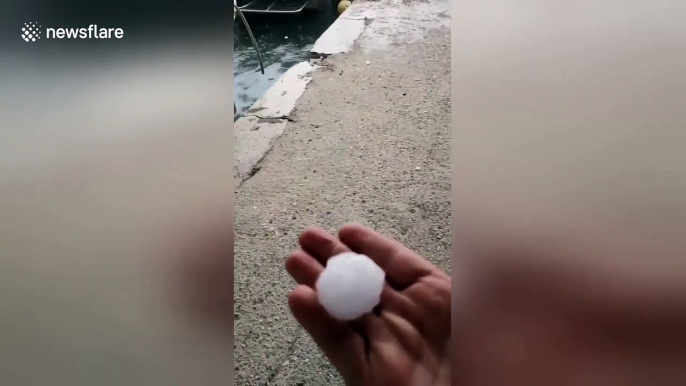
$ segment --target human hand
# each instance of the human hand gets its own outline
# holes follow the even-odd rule
[[[359,386],[372,385],[450,385],[451,278],[418,255],[402,245],[360,225],[346,225],[341,229],[337,238],[318,228],[306,230],[299,238],[301,249],[295,251],[286,261],[286,269],[298,284],[289,297],[289,304],[293,314],[341,374],[347,384]],[[348,251],[369,255],[386,273],[386,283],[382,292],[380,304],[373,313],[350,322],[340,321],[330,316],[318,301],[315,284],[329,257]]]

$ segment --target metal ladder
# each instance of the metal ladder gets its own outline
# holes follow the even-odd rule
[[[238,7],[244,13],[278,14],[292,14],[301,12],[313,0],[252,0],[246,4]]]
[[[257,55],[260,65],[261,72],[264,76],[265,71],[264,70],[264,63],[259,48],[250,28],[248,22],[243,14],[243,10],[237,6],[237,0],[234,0],[234,13],[233,17],[235,22],[236,14],[239,15],[248,33],[252,43]],[[237,115],[237,107],[234,101],[234,122],[236,119]]]

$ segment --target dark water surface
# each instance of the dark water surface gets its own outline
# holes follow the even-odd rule
[[[245,28],[238,16],[234,25],[234,98],[239,114],[243,113],[285,72],[294,65],[310,58],[310,50],[314,43],[336,18],[336,13],[334,4],[335,0],[321,0],[322,6],[320,11],[311,11],[298,15],[262,16],[252,15],[246,15],[251,29],[257,41],[263,57],[265,68],[265,74],[261,75],[258,59]]]

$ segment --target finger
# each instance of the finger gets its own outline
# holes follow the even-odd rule
[[[380,300],[378,305],[374,307],[371,311],[353,320],[349,321],[350,324],[355,327],[357,331],[364,328],[364,321],[374,316],[378,318],[387,313],[392,313],[404,318],[413,317],[416,311],[416,307],[413,302],[402,294],[394,290],[386,282],[380,296]]]
[[[314,289],[317,280],[324,268],[317,260],[307,253],[302,250],[297,250],[292,253],[286,261],[285,264],[287,272],[292,276],[297,283],[308,286]]]
[[[289,305],[294,316],[334,365],[346,379],[362,373],[362,365],[364,361],[364,345],[361,338],[344,322],[339,321],[330,316],[318,302],[316,292],[309,287],[300,284],[291,293],[289,297]]]
[[[341,241],[354,251],[368,256],[376,262],[386,273],[387,281],[394,287],[399,290],[406,288],[422,277],[430,274],[434,269],[430,263],[398,242],[388,238],[366,227],[356,224],[347,224],[340,230],[339,237]]]
[[[366,314],[351,322],[351,325],[354,325],[356,329],[364,331],[365,334],[369,341],[370,349],[378,349],[380,346],[394,342],[396,340],[385,324],[386,323],[383,318],[372,314]]]
[[[423,360],[422,356],[424,352],[421,338],[413,327],[403,318],[396,316],[389,318],[390,314],[380,316],[366,315],[360,319],[369,341],[367,359],[371,368],[389,368],[389,364],[395,370],[410,368]],[[408,380],[406,371],[395,371],[384,374],[385,384],[392,385],[406,384]]]
[[[387,364],[391,362],[400,367],[408,363],[403,363],[407,358],[408,355],[414,358],[418,361],[421,360],[421,337],[415,328],[405,319],[390,313],[386,313],[379,317],[369,314],[363,316],[354,321],[356,329],[363,331],[363,335],[366,339],[366,358],[372,366]],[[402,380],[397,380],[391,384],[399,384]]]
[[[348,326],[359,336],[363,344],[365,361],[369,361],[374,353],[384,350],[385,347],[392,347],[395,342],[395,338],[384,325],[384,321],[377,315],[368,313],[347,322]]]
[[[390,332],[405,349],[406,352],[417,360],[421,360],[424,353],[423,347],[426,341],[421,331],[417,326],[406,319],[392,313],[388,313],[382,316]]]
[[[417,313],[418,310],[416,304],[410,299],[403,294],[397,291],[387,284],[385,284],[380,296],[380,301],[379,306],[380,310],[380,314],[387,313],[392,313],[400,316],[414,322],[418,316]]]
[[[309,228],[302,233],[299,239],[300,244],[303,250],[307,252],[324,266],[326,265],[326,261],[331,257],[344,252],[348,252],[351,250],[336,237],[332,235],[320,228]]]
[[[450,334],[451,324],[451,279],[445,275],[429,275],[422,278],[416,283],[402,293],[410,300],[416,300],[417,308],[416,315],[431,315],[430,319],[422,316],[419,320],[429,327],[431,331],[426,331],[434,335],[444,336]]]

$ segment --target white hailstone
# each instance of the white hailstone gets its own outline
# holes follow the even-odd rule
[[[380,296],[384,285],[385,273],[375,262],[365,255],[349,252],[345,252],[328,259],[325,269],[320,276],[316,284],[319,302],[323,305],[329,314],[341,320],[350,320],[355,319],[371,311],[380,301]]]

